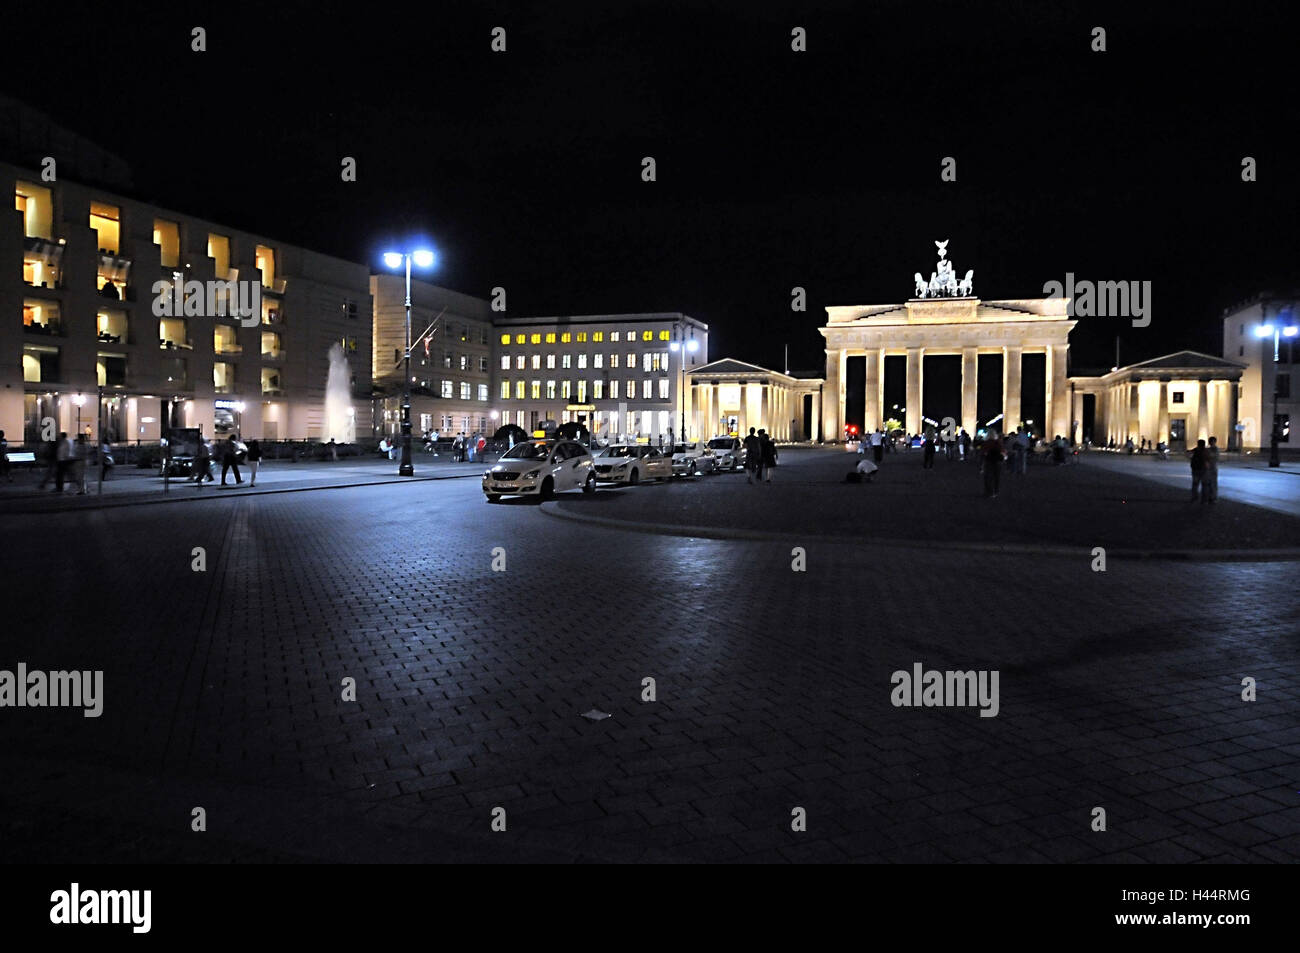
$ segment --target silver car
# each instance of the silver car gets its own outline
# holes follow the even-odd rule
[[[498,462],[483,473],[482,488],[488,503],[498,502],[505,495],[530,495],[547,500],[556,493],[577,488],[589,494],[596,490],[596,479],[591,455],[583,444],[570,440],[537,439],[519,443],[504,453]]]
[[[738,438],[729,436],[717,436],[708,441],[707,445],[715,457],[717,469],[733,471],[745,467],[746,452],[742,443]]]
[[[674,476],[687,476],[713,473],[717,466],[717,460],[712,450],[706,444],[691,442],[682,442],[674,445],[672,455],[672,471]]]

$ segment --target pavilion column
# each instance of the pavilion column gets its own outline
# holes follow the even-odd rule
[[[974,435],[977,425],[978,365],[978,352],[976,347],[964,347],[962,351],[961,398],[961,425],[969,434]]]
[[[1047,392],[1045,405],[1052,436],[1068,434],[1070,425],[1068,395],[1067,368],[1068,345],[1051,345],[1047,351],[1048,372],[1046,388]]]
[[[906,397],[905,428],[909,434],[919,433],[921,415],[923,349],[913,347],[906,350]]]
[[[1152,439],[1157,443],[1163,442],[1168,446],[1169,440],[1169,407],[1170,397],[1169,382],[1161,382],[1158,397],[1159,403],[1156,432]]]
[[[1205,439],[1208,443],[1209,431],[1209,425],[1207,385],[1207,381],[1201,380],[1198,384],[1197,427],[1196,440]]]
[[[769,385],[766,383],[760,383],[760,406],[759,421],[757,425],[760,429],[767,429],[771,434],[771,402],[769,396]]]
[[[1242,450],[1241,434],[1237,430],[1239,408],[1238,407],[1238,397],[1239,383],[1234,380],[1229,380],[1227,384],[1229,391],[1228,405],[1229,409],[1229,416],[1227,424],[1228,432],[1228,448]]]
[[[883,350],[879,348],[869,348],[866,353],[864,433],[883,426],[881,400],[883,381],[882,367],[883,359]]]
[[[839,442],[843,437],[845,407],[844,378],[844,352],[840,349],[827,349],[826,379],[822,395],[822,412],[825,440]]]
[[[812,417],[809,431],[811,440],[818,443],[822,438],[820,430],[821,423],[820,418],[820,409],[821,401],[819,392],[811,402],[811,411]]]
[[[1003,433],[1013,432],[1019,427],[1021,410],[1021,359],[1022,349],[1018,346],[1009,346],[1004,349],[1003,421],[1000,428]]]

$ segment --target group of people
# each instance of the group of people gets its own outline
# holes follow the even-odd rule
[[[1188,452],[1192,475],[1191,502],[1197,502],[1213,504],[1218,500],[1218,478],[1219,448],[1217,442],[1217,437],[1211,436],[1208,441],[1199,438],[1196,448]]]
[[[743,441],[747,479],[750,484],[757,482],[771,483],[772,470],[777,466],[777,449],[775,443],[765,429],[756,430],[752,426]]]
[[[205,480],[215,482],[213,471],[216,461],[221,463],[221,486],[227,485],[227,475],[233,469],[236,485],[244,483],[239,468],[239,458],[242,453],[250,472],[250,487],[255,486],[257,474],[263,455],[259,440],[253,439],[245,446],[233,434],[227,439],[210,444],[206,439],[200,439],[192,464],[191,475],[197,488],[201,488]]]
[[[62,493],[69,488],[75,488],[78,495],[87,494],[87,474],[89,466],[95,462],[95,452],[88,433],[79,433],[75,441],[65,432],[59,432],[57,439],[46,443],[43,450],[45,469],[39,487],[42,491],[50,482],[54,483],[53,492]],[[102,468],[101,479],[108,479],[114,462],[108,442],[101,442],[99,449],[99,462]],[[7,459],[7,442],[4,438],[4,432],[0,430],[0,443],[4,444]],[[12,477],[8,475],[8,466],[6,461],[5,474],[12,483]]]

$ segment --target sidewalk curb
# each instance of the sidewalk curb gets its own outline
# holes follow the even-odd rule
[[[216,491],[214,495],[206,496],[199,493],[182,496],[171,496],[159,490],[159,495],[108,502],[41,509],[8,509],[0,499],[0,515],[30,515],[90,511],[131,506],[259,496],[389,485],[405,485],[415,483],[482,477],[480,473],[440,476],[418,476],[361,482],[261,490],[246,489],[229,492]],[[21,500],[38,500],[46,497],[35,496],[17,498]]]
[[[620,520],[610,517],[578,515],[562,507],[555,500],[541,503],[540,510],[548,516],[613,529],[659,535],[732,541],[757,541],[793,543],[813,542],[824,545],[844,545],[1008,555],[1039,555],[1091,559],[1092,553],[1089,547],[1044,546],[1031,544],[1002,544],[959,541],[940,545],[926,542],[892,539],[856,539],[851,537],[820,534],[793,534],[758,530],[694,527]],[[1300,561],[1300,548],[1248,550],[1136,550],[1107,548],[1107,558],[1201,562],[1246,562]]]

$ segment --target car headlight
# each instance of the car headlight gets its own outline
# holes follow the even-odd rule
[[[537,477],[540,473],[540,468],[536,468],[524,474],[523,479],[533,479]]]
[[[491,470],[486,470],[483,475],[484,479],[488,479],[491,478],[492,472]]]

